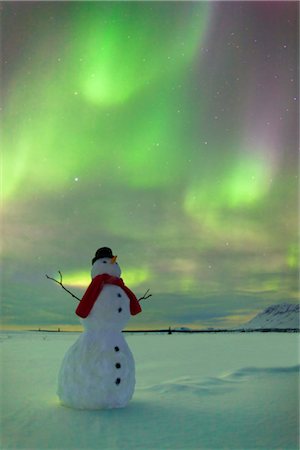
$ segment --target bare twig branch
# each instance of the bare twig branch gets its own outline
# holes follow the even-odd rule
[[[150,289],[148,289],[143,296],[138,299],[138,301],[140,301],[144,299],[147,299],[152,296],[152,294],[148,294],[148,293]]]
[[[81,299],[79,298],[65,287],[63,284],[63,279],[62,274],[60,270],[58,270],[59,276],[60,276],[60,280],[56,280],[56,279],[51,277],[46,274],[45,273],[46,278],[51,280],[55,282],[60,285],[63,289],[71,295],[71,296],[79,301],[81,301]],[[147,290],[143,296],[138,299],[138,301],[145,300],[151,297],[153,295],[149,293],[149,290],[151,289],[147,289]]]
[[[62,282],[62,275],[61,271],[58,271],[58,272],[60,276],[60,281],[57,280],[53,278],[48,276],[47,274],[45,275],[47,279],[49,279],[57,283],[58,284],[67,292],[73,297],[77,299],[78,301],[82,300],[79,298],[74,294],[66,288],[65,287]]]

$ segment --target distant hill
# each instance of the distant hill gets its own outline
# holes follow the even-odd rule
[[[268,307],[248,322],[237,328],[239,329],[300,329],[299,310],[299,304],[291,304],[283,303],[274,305]]]
[[[175,331],[186,332],[190,332],[191,330],[190,328],[186,327],[180,327],[178,328],[178,327],[171,330],[173,331],[177,332]]]

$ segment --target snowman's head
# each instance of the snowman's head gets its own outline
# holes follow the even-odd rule
[[[117,257],[113,256],[114,257],[106,257],[100,258],[95,261],[94,262],[92,266],[91,273],[92,278],[94,278],[98,275],[106,274],[111,275],[116,277],[120,277],[121,274],[121,270],[119,265],[116,261]]]
[[[117,257],[118,256],[114,256],[112,250],[108,247],[102,247],[97,250],[93,259],[92,260],[92,268],[91,273],[92,279],[98,275],[106,274],[118,277],[120,277],[121,273],[120,267],[116,261]]]

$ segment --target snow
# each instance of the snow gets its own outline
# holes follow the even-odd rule
[[[299,312],[299,304],[293,304],[283,303],[281,304],[271,305],[248,322],[239,328],[248,329],[300,329]]]
[[[66,350],[78,339],[78,333],[0,332],[1,364],[1,449],[146,449],[232,449],[298,449],[299,391],[298,384],[299,362],[299,333],[262,333],[156,334],[125,334],[126,340],[134,356],[136,364],[136,388],[133,398],[127,407],[119,409],[92,411],[75,410],[61,405],[56,396],[58,370]]]

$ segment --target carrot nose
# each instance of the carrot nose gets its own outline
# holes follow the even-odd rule
[[[117,258],[117,256],[113,256],[111,259],[110,263],[113,264],[116,262]]]

